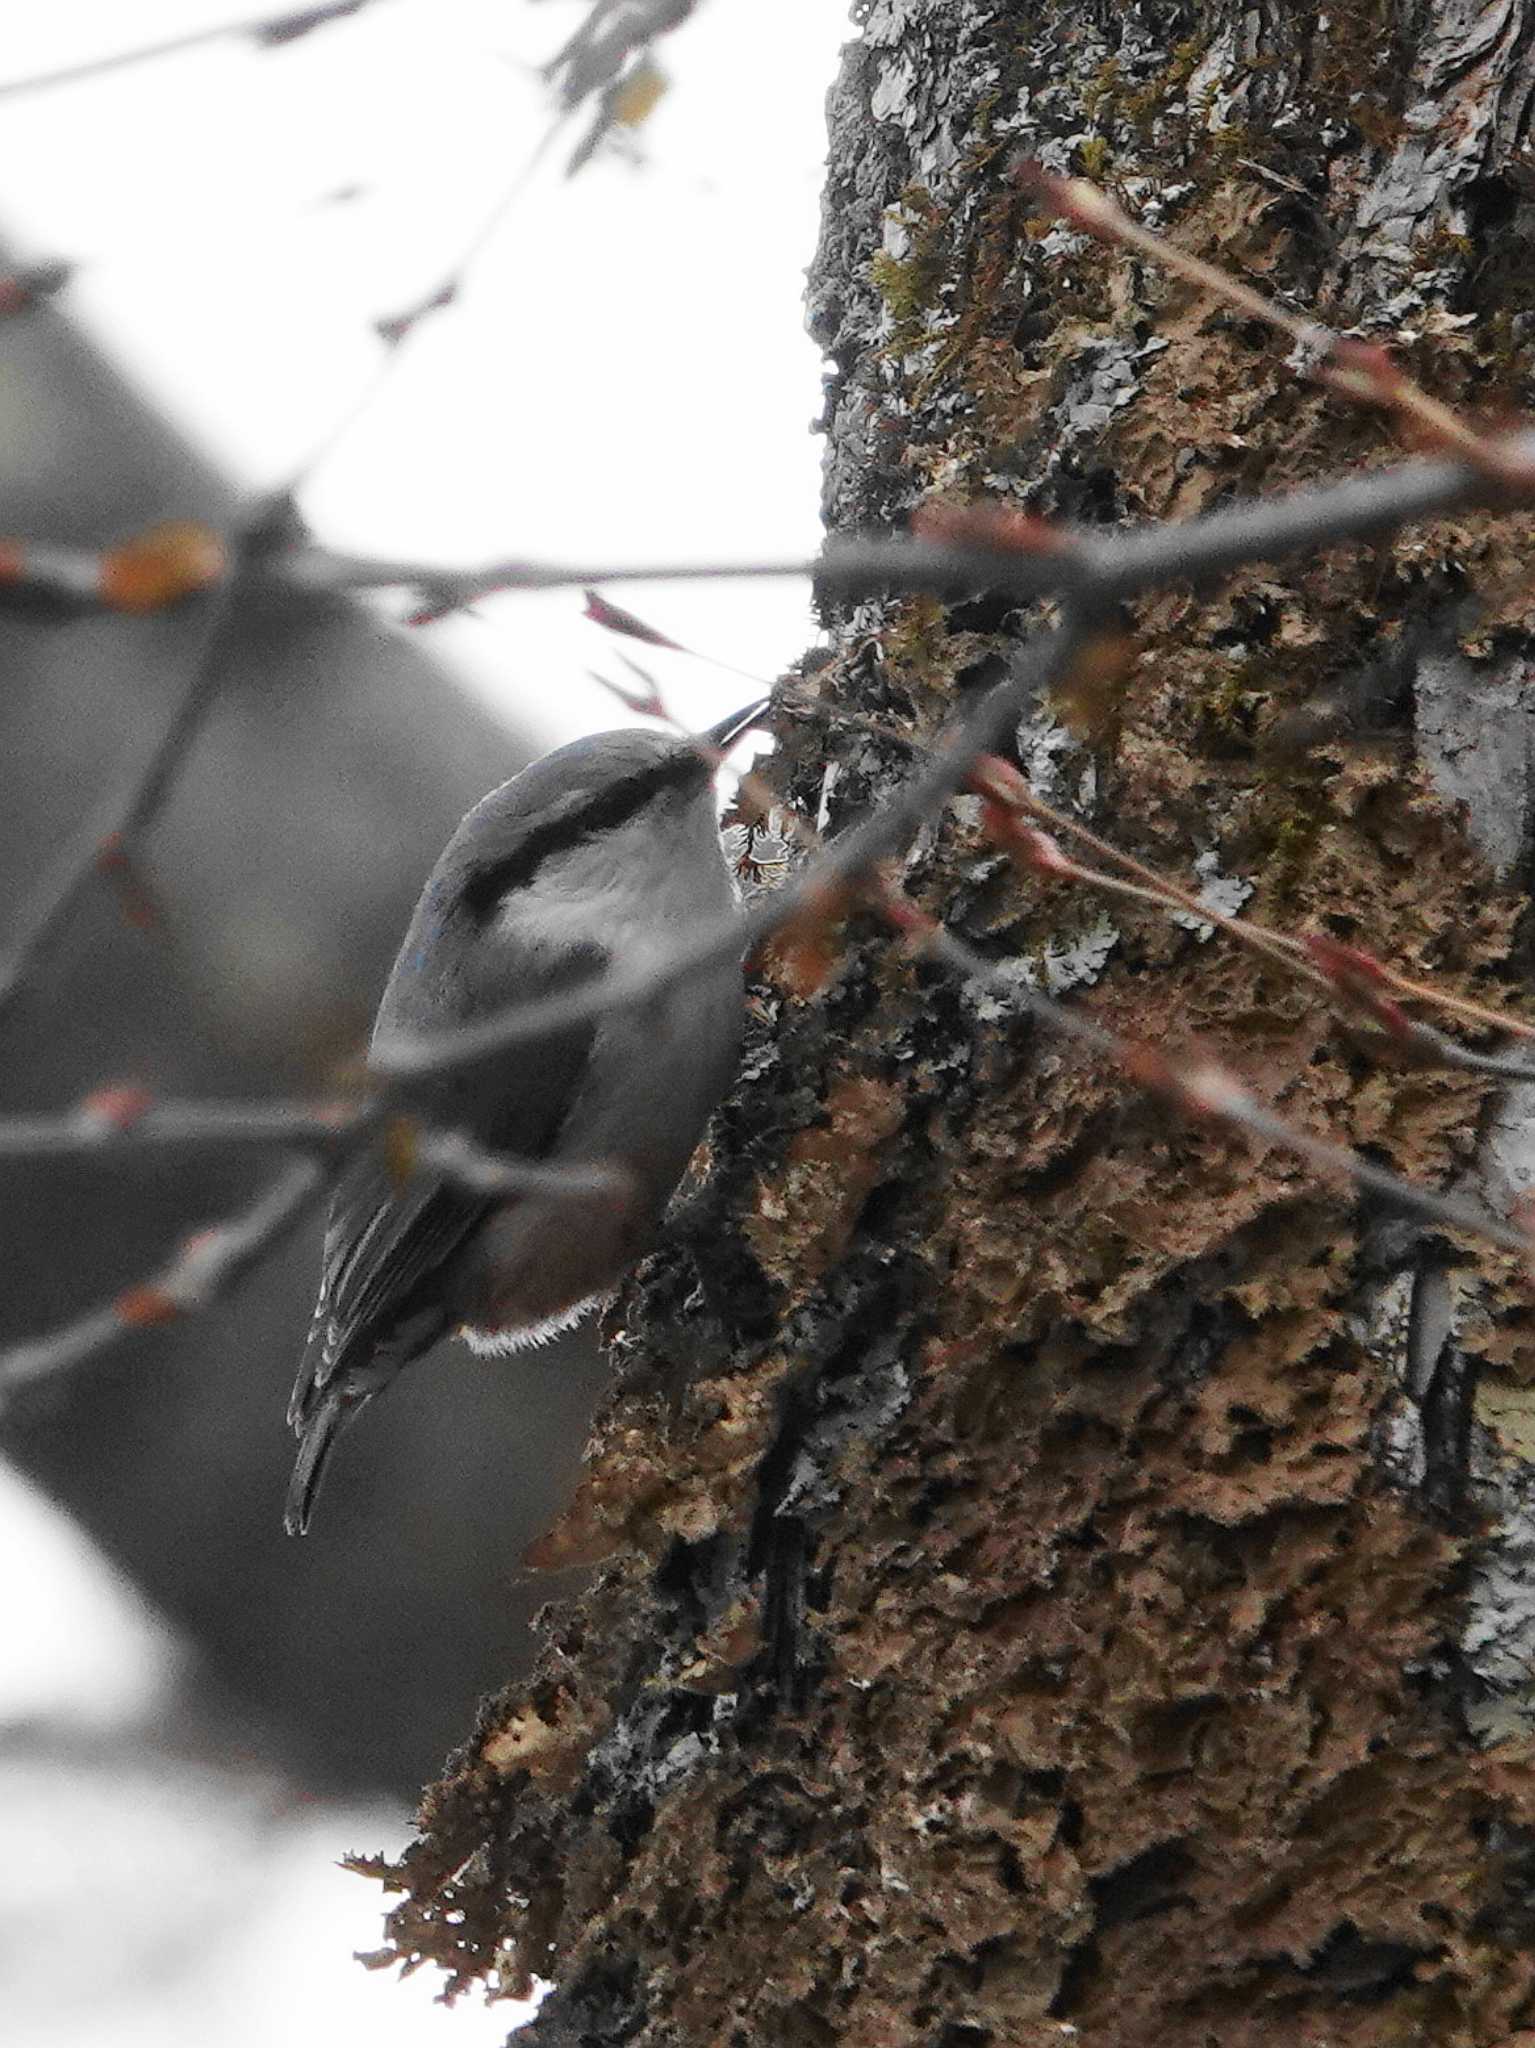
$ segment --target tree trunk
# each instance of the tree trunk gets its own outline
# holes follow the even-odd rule
[[[768,964],[741,1086],[716,1127],[708,1183],[612,1320],[616,1372],[579,1496],[541,1548],[543,1562],[607,1558],[586,1596],[549,1611],[537,1680],[491,1703],[400,1870],[395,1950],[513,1988],[533,1973],[557,1985],[527,2036],[540,2043],[1049,2043],[1069,2026],[1097,2044],[1496,2043],[1535,2023],[1535,1402],[1526,1275],[1314,1176],[1286,1155],[1146,1105],[1111,1065],[1034,1032],[866,926],[820,992]],[[831,357],[826,505],[834,529],[890,526],[923,500],[990,496],[1085,523],[1176,517],[1388,456],[1388,427],[1305,385],[1273,335],[1121,253],[1031,216],[1009,171],[1020,153],[1107,181],[1139,216],[1318,319],[1391,336],[1441,397],[1486,412],[1524,401],[1531,371],[1526,123],[1535,70],[1524,6],[1172,7],[1152,1],[875,0],[833,92],[825,231],[811,279],[812,326]],[[1019,757],[1040,790],[1160,867],[1217,881],[1264,920],[1354,941],[1443,986],[1521,1006],[1531,848],[1530,519],[1463,519],[1138,607],[1133,670],[1112,706],[1038,707],[1019,727]],[[1501,1207],[1535,1175],[1531,1092],[1366,1058],[1323,1002],[1222,937],[1014,875],[961,801],[913,849],[905,879],[928,909],[1109,1024],[1172,1049],[1211,1046],[1298,1121],[1434,1186],[1474,1181]],[[1029,624],[997,603],[915,599],[838,612],[822,696],[931,736]],[[829,720],[798,721],[778,758],[795,801],[839,830],[907,773],[902,749]]]

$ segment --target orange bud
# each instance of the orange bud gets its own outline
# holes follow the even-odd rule
[[[196,521],[168,521],[145,531],[102,555],[98,592],[102,602],[111,608],[132,613],[152,613],[220,582],[228,568],[227,550],[218,533]]]
[[[114,1307],[119,1320],[125,1325],[133,1327],[147,1327],[160,1325],[176,1320],[182,1312],[180,1304],[162,1289],[151,1285],[140,1285],[127,1290],[117,1297]]]

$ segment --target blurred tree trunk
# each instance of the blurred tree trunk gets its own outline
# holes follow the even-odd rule
[[[306,1786],[408,1792],[443,1756],[478,1696],[520,1659],[535,1604],[518,1557],[572,1478],[596,1376],[590,1341],[580,1336],[522,1372],[490,1373],[459,1355],[413,1373],[338,1473],[313,1539],[299,1546],[282,1534],[281,1507],[293,1446],[282,1416],[316,1288],[319,1216],[211,1315],[137,1334],[103,1357],[25,1388],[0,1409],[0,1450],[59,1500],[170,1621],[191,1651],[183,1704],[217,1749],[255,1747]],[[143,851],[145,876],[165,914],[159,937],[131,928],[107,885],[92,891],[23,1001],[0,1023],[0,1104],[8,1111],[62,1109],[109,1080],[140,1082],[162,1097],[328,1093],[357,1052],[422,879],[463,810],[529,756],[525,740],[454,686],[422,637],[398,633],[360,603],[254,594],[236,600],[219,643],[217,699]],[[0,956],[37,884],[87,820],[148,758],[186,682],[202,625],[192,604],[162,616],[0,620]],[[9,443],[5,532],[103,546],[170,516],[231,521],[235,495],[49,305],[0,321],[0,419]],[[29,1337],[153,1273],[184,1235],[250,1201],[274,1162],[203,1152],[0,1163],[0,1344]]]
[[[1535,1417],[1528,1281],[1512,1268],[1134,1096],[1123,1076],[975,998],[866,929],[829,987],[806,999],[768,968],[742,1084],[719,1124],[707,1193],[628,1296],[584,1486],[542,1553],[609,1559],[587,1596],[550,1613],[537,1678],[489,1707],[401,1869],[394,1944],[461,1973],[556,1981],[530,2037],[542,2043],[1048,2043],[1069,2026],[1097,2044],[1496,2043],[1535,2025]],[[826,505],[834,529],[889,526],[922,500],[990,494],[1087,523],[1174,516],[1388,456],[1382,423],[1301,385],[1273,336],[1119,253],[1029,216],[1009,171],[1020,153],[1105,179],[1146,219],[1322,320],[1393,336],[1441,396],[1484,411],[1527,403],[1532,359],[1526,120],[1535,70],[1525,6],[1452,9],[875,0],[833,92],[825,230],[811,278],[812,326],[832,358]],[[1527,981],[1532,749],[1530,519],[1460,521],[1140,607],[1134,669],[1110,716],[1024,719],[1018,753],[1040,790],[1178,875],[1224,876],[1260,917],[1357,941],[1447,986],[1522,1005]],[[1303,1123],[1436,1185],[1474,1180],[1501,1207],[1535,1175],[1535,1094],[1366,1059],[1322,1005],[1219,938],[1013,875],[959,803],[907,863],[918,896],[991,954],[1018,957],[1096,1016],[1170,1050],[1211,1045]],[[931,733],[1025,626],[994,602],[900,601],[838,615],[824,696]],[[779,756],[796,800],[840,829],[901,778],[900,749],[800,722]]]

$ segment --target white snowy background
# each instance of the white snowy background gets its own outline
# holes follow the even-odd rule
[[[321,539],[341,547],[462,564],[519,554],[599,562],[804,556],[816,547],[818,360],[800,325],[801,276],[814,244],[825,95],[848,24],[840,0],[710,0],[658,53],[672,85],[625,160],[609,152],[568,183],[561,166],[581,127],[566,130],[530,171],[453,306],[426,324],[305,486],[301,507]],[[585,11],[573,0],[389,0],[270,53],[234,40],[42,92],[5,96],[5,82],[255,14],[254,0],[58,0],[8,10],[0,58],[0,228],[18,256],[83,259],[63,303],[202,451],[253,491],[282,484],[351,410],[380,361],[371,322],[412,306],[455,260],[546,136],[553,114],[537,70]],[[177,1662],[175,1640],[62,1516],[0,1466],[0,2034],[10,2048],[318,2045],[354,2025],[373,2042],[499,2042],[518,2016],[511,2005],[437,2007],[429,1972],[401,1985],[350,1960],[379,1941],[383,1894],[335,1866],[345,1851],[398,1847],[409,1832],[404,1811],[307,1807],[227,1761],[178,1757],[160,1725]],[[501,598],[430,631],[465,682],[552,742],[628,718],[587,676],[616,664],[573,593]],[[805,590],[795,583],[627,588],[615,595],[684,642],[769,676],[813,637]],[[700,724],[740,703],[742,681],[677,657],[654,659],[677,715]]]

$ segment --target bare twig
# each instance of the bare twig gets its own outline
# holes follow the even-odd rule
[[[993,990],[1043,1024],[1100,1055],[1144,1089],[1172,1099],[1184,1111],[1263,1138],[1336,1182],[1352,1183],[1411,1214],[1528,1258],[1532,1249],[1531,1235],[1474,1203],[1440,1195],[1381,1168],[1350,1149],[1316,1137],[1287,1122],[1226,1071],[1210,1061],[1181,1071],[1154,1048],[1119,1036],[995,966],[945,928],[933,924],[920,944],[964,977]]]
[[[74,1366],[113,1345],[132,1329],[179,1320],[223,1297],[294,1227],[359,1152],[378,1135],[397,1152],[403,1174],[422,1167],[480,1194],[602,1195],[621,1205],[633,1194],[632,1176],[619,1163],[523,1160],[487,1152],[457,1132],[419,1128],[409,1114],[395,1113],[387,1090],[348,1105],[177,1103],[149,1107],[135,1088],[104,1089],[65,1116],[0,1119],[0,1158],[70,1157],[89,1152],[167,1147],[233,1150],[297,1149],[310,1155],[284,1170],[245,1212],[186,1238],[178,1255],[159,1273],[52,1332],[0,1351],[0,1400],[19,1386]]]
[[[225,1222],[186,1238],[177,1256],[155,1276],[57,1330],[0,1354],[0,1395],[81,1362],[111,1346],[130,1330],[178,1320],[227,1295],[302,1219],[329,1185],[337,1164],[309,1159],[289,1164],[243,1212]]]
[[[303,459],[286,487],[286,497],[294,500],[380,398],[417,332],[433,317],[456,303],[473,269],[535,173],[560,124],[556,123],[519,167],[431,288],[412,304],[374,322],[374,331],[383,345],[383,352],[352,400]]]
[[[180,54],[220,41],[246,38],[270,46],[285,43],[328,23],[357,13],[377,0],[329,0],[329,4],[265,13],[209,27],[46,72],[0,82],[0,100],[36,94]]]
[[[1510,467],[1508,445],[1477,430],[1410,378],[1381,346],[1341,335],[1322,324],[1294,314],[1228,273],[1132,220],[1107,193],[1087,179],[1060,177],[1034,162],[1019,166],[1019,179],[1044,206],[1095,239],[1131,250],[1243,313],[1286,335],[1296,345],[1295,367],[1346,398],[1388,410],[1413,428],[1420,445],[1452,451],[1491,477],[1529,486],[1528,463]]]
[[[1496,479],[1462,461],[1420,460],[1208,513],[1185,523],[1124,529],[1116,533],[1060,528],[1063,545],[1046,553],[946,544],[895,535],[833,540],[816,559],[578,565],[511,559],[469,571],[414,561],[359,557],[310,546],[274,553],[262,570],[269,581],[334,591],[396,588],[420,593],[424,603],[413,616],[420,622],[496,593],[643,581],[770,580],[810,576],[827,592],[849,599],[905,590],[960,595],[982,588],[1022,603],[1053,595],[1113,604],[1174,583],[1213,583],[1241,568],[1314,548],[1378,539],[1407,524],[1453,511],[1520,503],[1535,485],[1535,434],[1521,433],[1502,442],[1507,467]]]
[[[564,564],[516,558],[466,570],[417,560],[356,556],[303,541],[265,547],[250,572],[269,588],[337,593],[398,588],[419,596],[418,624],[499,593],[631,582],[814,579],[827,593],[850,599],[907,591],[960,596],[984,589],[1022,604],[1052,596],[1108,606],[1181,582],[1205,587],[1244,567],[1316,548],[1377,540],[1414,521],[1465,509],[1507,507],[1535,496],[1535,433],[1521,432],[1497,444],[1502,451],[1497,476],[1462,462],[1436,459],[1412,462],[1210,512],[1185,523],[1128,527],[1108,535],[1093,529],[1053,528],[1054,546],[1032,549],[880,535],[833,539],[818,557],[745,561]],[[70,593],[82,604],[103,601],[78,588]],[[45,543],[26,543],[39,556]]]
[[[184,599],[220,587],[230,576],[229,556],[221,535],[198,521],[171,521],[149,528],[112,547],[101,549],[10,537],[0,538],[0,606],[65,619],[96,609],[137,615],[165,610]],[[0,295],[8,281],[0,279]]]
[[[0,1117],[0,1160],[71,1158],[87,1155],[211,1149],[226,1152],[293,1150],[328,1159],[351,1157],[391,1118],[411,1167],[424,1167],[478,1193],[624,1193],[630,1184],[624,1168],[599,1161],[577,1163],[515,1158],[483,1149],[459,1132],[421,1125],[389,1090],[376,1090],[345,1100],[318,1103],[194,1101],[157,1102],[133,1084],[100,1089],[63,1114]]]
[[[395,1034],[375,1041],[371,1057],[375,1069],[393,1080],[452,1070],[493,1052],[618,1009],[631,1008],[709,966],[741,954],[906,843],[928,814],[961,784],[975,756],[1004,742],[1023,705],[1067,665],[1083,642],[1084,630],[1074,622],[1038,637],[1015,657],[1008,678],[988,692],[942,753],[935,756],[888,805],[838,841],[798,880],[761,900],[743,915],[723,918],[688,936],[659,958],[613,969],[570,991],[509,1008],[479,1022],[424,1036]]]
[[[1123,897],[1171,908],[1208,924],[1273,961],[1295,978],[1326,991],[1334,1000],[1365,1011],[1380,1043],[1416,1064],[1431,1065],[1516,1081],[1535,1080],[1535,1063],[1505,1054],[1483,1054],[1461,1045],[1432,1026],[1404,1015],[1394,1001],[1387,1005],[1378,993],[1431,1005],[1474,1024],[1526,1040],[1535,1039],[1535,1024],[1457,996],[1453,992],[1410,980],[1385,961],[1316,937],[1299,937],[1249,919],[1231,917],[1040,799],[1015,771],[997,763],[985,786],[987,797],[1046,822],[1052,831],[1073,836],[1137,880],[1127,883],[1059,855],[1039,864],[1046,873]],[[1330,972],[1316,964],[1319,959],[1331,961]]]
[[[631,1195],[635,1186],[631,1174],[619,1163],[545,1161],[515,1158],[486,1151],[459,1132],[430,1130],[422,1132],[414,1147],[416,1161],[475,1193],[494,1195],[541,1193],[560,1195],[601,1195],[623,1200]]]
[[[698,0],[594,0],[588,15],[545,69],[544,77],[555,85],[567,115],[595,96],[598,104],[588,131],[567,163],[567,175],[573,175],[586,163],[614,126],[630,125],[652,104],[663,82],[649,59],[650,45],[685,21],[694,11]]]
[[[153,1102],[146,1092],[131,1085],[100,1089],[71,1110],[60,1114],[0,1118],[0,1159],[68,1158],[85,1154],[214,1148],[230,1151],[292,1149],[327,1154],[352,1141],[362,1114],[357,1102],[322,1104],[242,1102]]]
[[[114,794],[69,844],[19,920],[19,928],[0,964],[0,1020],[6,1016],[64,928],[65,922],[105,862],[131,854],[161,808],[216,696],[221,672],[217,654],[236,581],[232,574],[205,602],[189,676],[177,706],[150,755],[128,787]]]

